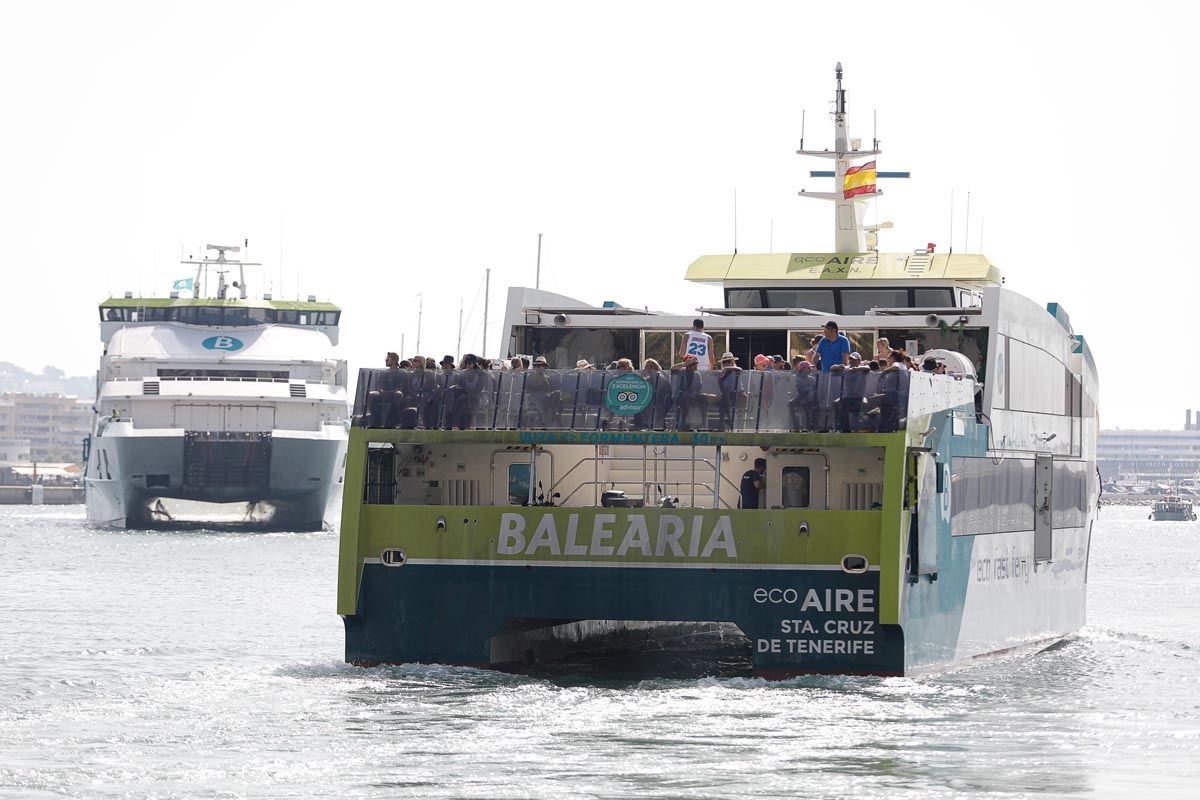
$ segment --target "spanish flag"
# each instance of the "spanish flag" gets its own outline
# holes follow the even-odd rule
[[[872,161],[862,165],[849,168],[845,174],[844,187],[844,198],[849,199],[858,195],[876,193],[876,162]]]

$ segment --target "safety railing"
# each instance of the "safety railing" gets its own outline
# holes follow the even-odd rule
[[[811,371],[644,371],[554,370],[537,367],[517,371],[381,369],[360,370],[354,406],[355,425],[371,428],[466,430],[690,430],[747,432],[851,431],[888,432],[898,430],[906,416],[910,376],[905,370],[876,372],[863,369],[823,373]]]

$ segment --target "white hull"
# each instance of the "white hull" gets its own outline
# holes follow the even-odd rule
[[[265,470],[261,480],[242,483],[198,482],[187,468],[187,444],[183,431],[136,432],[115,430],[117,424],[93,441],[93,455],[85,484],[87,519],[91,525],[116,528],[185,526],[205,523],[300,530],[331,529],[339,513],[346,441],[344,428],[336,427],[323,436],[297,436],[292,432],[276,432],[270,437],[269,454],[262,454]]]

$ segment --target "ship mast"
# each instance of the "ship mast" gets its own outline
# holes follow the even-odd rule
[[[872,150],[858,150],[859,140],[850,140],[846,115],[845,91],[842,87],[843,68],[840,62],[836,64],[836,88],[833,116],[835,132],[834,150],[803,150],[803,139],[798,154],[834,160],[834,192],[816,192],[800,191],[801,196],[833,201],[835,205],[835,253],[867,253],[866,232],[863,225],[867,196],[846,197],[844,192],[846,173],[855,166],[857,160],[879,155],[878,142],[874,140]],[[812,174],[828,176],[826,172]],[[877,190],[873,194],[882,193]]]
[[[199,297],[201,292],[202,279],[207,278],[208,270],[211,265],[218,276],[217,299],[227,299],[228,287],[224,278],[229,267],[237,267],[239,271],[239,280],[233,283],[233,288],[237,289],[238,299],[246,299],[248,295],[244,270],[244,266],[261,266],[261,262],[252,262],[230,259],[225,256],[227,252],[239,253],[242,248],[237,246],[207,244],[205,249],[218,251],[217,258],[205,257],[195,260],[181,260],[181,264],[197,266],[194,295]]]

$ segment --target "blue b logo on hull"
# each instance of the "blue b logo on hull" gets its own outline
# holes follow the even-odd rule
[[[235,337],[229,336],[214,336],[203,340],[202,345],[205,348],[211,350],[235,351],[243,348],[243,342]]]

